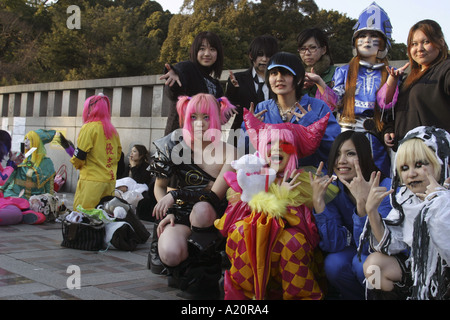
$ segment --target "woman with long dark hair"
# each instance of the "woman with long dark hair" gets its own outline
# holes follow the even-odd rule
[[[328,175],[322,175],[322,167],[319,168],[315,177],[310,172],[310,179],[313,190],[314,215],[320,236],[319,246],[325,252],[325,271],[328,281],[338,292],[341,299],[361,300],[365,298],[363,263],[365,259],[369,254],[367,245],[364,249],[359,260],[357,254],[360,236],[367,218],[365,207],[365,200],[369,192],[372,181],[374,177],[372,173],[379,171],[372,156],[370,143],[364,133],[349,130],[340,134],[334,142],[331,148],[328,165]],[[325,193],[330,184],[335,184],[339,189],[337,196],[327,204],[325,200]],[[385,217],[391,208],[388,198],[379,207],[379,212]],[[387,187],[391,186],[391,179],[383,176],[380,184]],[[333,174],[338,178],[334,182]]]
[[[159,80],[165,80],[165,84],[168,88],[168,93],[172,103],[169,113],[165,131],[165,135],[169,134],[180,127],[178,114],[175,106],[179,96],[193,96],[199,93],[207,93],[211,94],[217,98],[224,96],[223,89],[219,81],[223,68],[224,54],[221,40],[217,34],[209,31],[205,31],[199,33],[195,38],[190,48],[189,60],[180,62],[174,65],[169,64],[165,64],[166,72]]]

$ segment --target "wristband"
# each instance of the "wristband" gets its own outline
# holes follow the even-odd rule
[[[7,166],[9,166],[13,168],[14,170],[17,169],[17,164],[13,161],[10,159],[7,161]]]

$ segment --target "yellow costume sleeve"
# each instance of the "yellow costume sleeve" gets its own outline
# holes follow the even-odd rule
[[[91,152],[90,151],[93,147],[93,142],[98,141],[97,137],[98,133],[98,129],[103,129],[102,126],[87,125],[83,125],[81,129],[77,140],[77,148],[87,153]]]
[[[297,182],[301,182],[295,189],[291,190],[282,186],[275,182],[270,185],[268,193],[264,192],[257,193],[249,202],[250,209],[276,217],[283,218],[287,211],[287,207],[297,207],[305,204],[310,210],[313,206],[312,199],[312,189],[309,178],[309,173],[306,171],[302,171],[296,181]],[[327,191],[326,198],[327,202],[331,201],[337,194],[339,190],[337,186],[333,185],[330,185]]]
[[[81,160],[77,158],[74,155],[70,160],[70,161],[77,170],[81,169],[84,165],[85,164],[85,160]]]

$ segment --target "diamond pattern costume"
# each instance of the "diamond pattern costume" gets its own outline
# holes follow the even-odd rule
[[[230,269],[226,271],[224,283],[225,299],[305,299],[318,300],[323,298],[322,274],[320,270],[321,255],[317,248],[319,237],[311,210],[312,191],[309,182],[308,170],[301,169],[299,179],[302,183],[292,191],[276,182],[266,186],[265,190],[253,195],[250,201],[244,203],[240,197],[242,190],[236,179],[236,173],[226,172],[225,178],[230,187],[227,194],[229,205],[223,217],[214,224],[227,239],[226,251],[231,263]],[[296,133],[295,145],[297,154],[303,157],[315,151],[325,130],[328,118],[327,116],[307,128],[294,124],[270,124],[260,125],[252,114],[246,111],[244,117],[247,128],[274,129],[284,127]]]

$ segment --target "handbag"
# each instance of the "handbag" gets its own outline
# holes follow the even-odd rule
[[[64,219],[62,223],[62,234],[63,238],[61,246],[69,248],[90,251],[96,251],[104,249],[105,227],[104,222],[85,215],[81,222],[72,222]]]
[[[65,183],[67,179],[67,168],[65,164],[62,164],[58,170],[55,175],[54,182],[54,190],[55,192],[59,192],[62,187]]]

